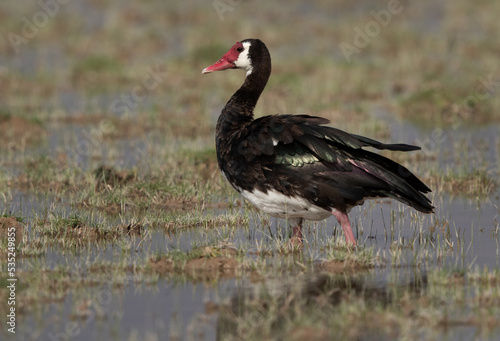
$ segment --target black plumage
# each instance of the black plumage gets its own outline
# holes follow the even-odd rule
[[[421,148],[405,144],[385,144],[366,137],[352,134],[324,125],[330,123],[327,119],[305,115],[274,115],[253,119],[253,110],[266,84],[271,72],[271,60],[268,50],[260,40],[248,39],[234,45],[217,63],[205,69],[204,73],[231,68],[240,68],[247,71],[245,82],[227,103],[218,119],[216,130],[216,147],[219,167],[231,185],[246,196],[259,208],[278,217],[289,217],[299,227],[293,231],[297,239],[302,237],[300,229],[303,218],[315,219],[309,208],[323,210],[334,214],[341,223],[349,243],[356,244],[346,215],[350,208],[363,202],[366,198],[391,197],[425,213],[434,211],[431,202],[424,194],[430,192],[429,188],[406,168],[392,160],[362,148],[369,147],[381,150],[413,151]],[[295,199],[296,204],[291,203],[281,211],[273,201],[279,201],[281,197]],[[317,219],[323,219],[325,214],[320,210]],[[269,199],[264,198],[269,192]]]

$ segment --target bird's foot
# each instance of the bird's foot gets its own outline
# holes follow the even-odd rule
[[[303,246],[303,237],[302,233],[301,226],[295,226],[297,227],[293,227],[293,233],[291,238],[289,242],[288,243],[288,249],[293,250],[297,250],[302,248]]]

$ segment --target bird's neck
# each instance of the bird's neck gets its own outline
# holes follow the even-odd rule
[[[269,78],[269,74],[264,73],[260,70],[250,74],[246,77],[244,82],[241,87],[237,90],[226,104],[225,109],[240,108],[241,114],[249,116],[253,116],[253,111],[256,105],[258,100],[264,89],[267,83]]]
[[[254,69],[253,72],[246,76],[245,80],[241,87],[236,91],[226,104],[222,111],[217,124],[217,133],[230,130],[239,130],[244,125],[252,121],[254,109],[260,96],[264,89],[268,81],[271,71],[270,63],[264,67],[258,69]]]

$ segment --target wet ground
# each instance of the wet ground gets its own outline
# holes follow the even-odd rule
[[[39,302],[33,307],[24,306],[18,333],[25,339],[45,340],[47,335],[60,335],[68,327],[74,340],[103,339],[146,339],[151,331],[151,339],[213,340],[226,334],[218,332],[218,307],[229,304],[233,298],[263,288],[280,291],[288,285],[307,284],[311,277],[324,273],[308,266],[303,270],[296,262],[322,263],[326,259],[332,259],[330,248],[343,238],[340,228],[333,218],[317,223],[309,223],[305,229],[306,243],[300,255],[279,253],[279,241],[286,241],[289,233],[285,221],[261,215],[250,208],[235,207],[231,209],[202,209],[199,214],[209,216],[241,215],[248,220],[224,226],[193,226],[187,229],[175,228],[171,232],[146,225],[140,236],[127,236],[117,241],[105,242],[93,247],[92,242],[69,251],[56,245],[49,247],[40,257],[19,259],[17,264],[21,283],[23,271],[67,269],[70,280],[82,281],[81,285],[67,289],[57,298]],[[403,206],[391,201],[371,201],[353,210],[350,214],[355,234],[362,248],[371,248],[377,256],[373,265],[361,271],[363,285],[383,291],[390,287],[411,285],[416,277],[425,278],[429,269],[443,268],[468,270],[476,268],[499,269],[499,251],[498,192],[481,198],[447,194],[432,197],[437,209],[434,216],[422,216]],[[274,265],[272,270],[252,280],[252,276],[232,270],[227,275],[217,263],[208,275],[195,276],[199,269],[176,272],[171,269],[164,272],[147,271],[147,275],[133,269],[138,259],[143,261],[152,255],[176,250],[186,252],[204,245],[226,245],[243,253],[242,258]],[[55,199],[49,194],[38,194],[28,191],[13,190],[12,199],[4,202],[2,212],[12,212],[25,219],[25,227],[32,228],[35,218],[56,212],[64,218],[81,211],[102,225],[117,225],[129,219],[126,210],[120,217],[93,210],[91,214],[72,205],[63,198]],[[108,284],[107,273],[87,275],[88,266],[102,264],[123,264],[131,266]],[[466,340],[478,331],[474,325],[440,331],[445,338]],[[332,268],[333,274],[345,273],[344,265]],[[461,138],[471,141],[475,137],[463,133]],[[499,335],[500,329],[495,329],[492,340]],[[19,290],[19,300],[23,301],[23,291]],[[29,237],[36,240],[36,233]],[[86,281],[95,282],[89,286]]]
[[[8,313],[8,279],[5,229],[16,223],[16,334],[10,333],[3,318],[0,330],[1,340],[134,340],[347,339],[496,340],[500,338],[499,203],[498,171],[500,163],[499,123],[494,41],[496,20],[487,8],[448,1],[401,4],[402,11],[393,13],[387,26],[347,62],[339,42],[355,43],[354,28],[375,19],[370,11],[389,10],[386,3],[315,2],[267,3],[224,2],[228,7],[203,2],[130,4],[107,2],[59,5],[32,35],[22,23],[42,20],[41,7],[22,8],[13,4],[0,4],[1,36],[9,38],[0,43],[0,214],[1,239],[0,316]],[[236,72],[201,77],[200,70],[220,57],[234,40],[258,35],[272,48],[274,72],[256,115],[271,113],[307,113],[328,117],[336,127],[385,141],[422,145],[422,152],[386,154],[410,168],[431,187],[435,214],[425,216],[391,200],[371,200],[351,211],[350,217],[359,246],[355,251],[346,248],[339,224],[332,218],[304,226],[305,244],[301,250],[290,249],[287,222],[260,214],[243,201],[221,177],[216,166],[213,138],[215,122],[222,106],[244,77]],[[145,79],[157,81],[155,88],[145,89]],[[300,33],[290,31],[290,19],[295,21]],[[15,44],[12,32],[24,37]]]

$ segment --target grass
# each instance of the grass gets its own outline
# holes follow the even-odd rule
[[[75,85],[93,83],[99,85],[109,84],[112,82],[121,82],[125,78],[121,76],[124,68],[118,60],[114,60],[104,55],[92,55],[94,56],[89,56],[84,59],[77,62],[73,67],[71,76],[72,80]],[[102,91],[101,87],[95,89]]]
[[[441,191],[450,193],[456,195],[478,197],[487,197],[493,193],[499,187],[495,177],[490,176],[492,172],[482,169],[478,169],[468,172],[467,172],[450,168],[445,171],[446,174],[438,175],[439,179],[430,179],[431,187],[433,183],[438,186],[442,186]]]
[[[339,275],[320,274],[312,277],[300,276],[295,283],[284,284],[278,291],[260,290],[258,294],[248,294],[219,308],[220,314],[218,329],[222,340],[237,340],[243,338],[250,340],[258,340],[272,338],[302,339],[306,334],[309,339],[318,340],[327,338],[354,339],[367,338],[400,339],[431,339],[457,336],[451,326],[473,327],[480,334],[488,338],[488,330],[500,327],[497,303],[499,291],[493,288],[498,278],[498,271],[485,269],[481,272],[473,271],[471,275],[453,271],[439,270],[431,270],[427,277],[417,278],[413,282],[405,283],[392,282],[385,288],[369,287],[360,275],[351,277]],[[465,290],[467,280],[475,281],[478,276],[488,280],[474,287],[472,293]]]
[[[353,43],[354,26],[362,27],[373,18],[369,12],[384,10],[386,3],[341,1],[306,4],[298,0],[285,4],[241,2],[221,20],[210,2],[148,2],[115,6],[108,1],[95,5],[66,4],[16,54],[7,38],[0,42],[6,65],[0,67],[0,162],[1,218],[15,217],[24,233],[16,245],[20,328],[32,337],[30,329],[60,328],[47,317],[47,311],[70,309],[59,322],[78,321],[83,333],[96,327],[85,322],[94,313],[107,322],[101,332],[115,339],[164,339],[177,333],[199,340],[198,330],[185,324],[211,320],[222,340],[251,339],[452,339],[465,330],[485,339],[498,337],[498,270],[489,259],[477,259],[479,244],[498,249],[497,203],[499,140],[491,141],[487,126],[498,124],[499,99],[494,75],[498,74],[496,34],[499,26],[494,5],[461,1],[445,4],[429,1],[407,4],[375,38],[348,62],[338,47],[341,42]],[[304,229],[307,241],[302,249],[290,247],[287,227],[252,210],[221,177],[215,156],[214,129],[220,109],[243,80],[244,74],[235,70],[201,77],[200,70],[219,59],[237,38],[261,37],[271,50],[274,72],[256,110],[256,116],[278,113],[304,113],[326,117],[338,128],[384,141],[421,144],[422,152],[386,154],[415,172],[430,186],[437,213],[429,218],[385,201],[372,201],[350,215],[360,246],[354,251],[345,246],[339,226],[334,221],[309,223]],[[152,311],[163,318],[166,328],[131,327],[135,335],[122,335],[119,327],[131,295],[164,303],[160,313],[151,306],[136,306],[145,316]],[[186,288],[195,292],[200,285],[208,291],[202,300],[219,313],[217,320],[207,310],[186,322],[178,311],[169,316],[172,290]],[[0,14],[5,32],[21,33],[24,16],[30,20],[41,7],[4,4]],[[107,311],[97,298],[108,289],[119,303]],[[6,302],[6,276],[1,275],[0,301]],[[2,274],[6,274],[6,259],[1,251]],[[181,310],[190,295],[179,295]],[[92,22],[95,10],[105,19]],[[124,110],[116,111],[115,103],[126,104]],[[6,316],[5,305],[0,305],[0,315]]]
[[[361,247],[354,252],[341,242],[319,235],[301,252],[282,252],[286,249],[279,238],[269,244],[245,245],[227,244],[227,238],[233,239],[232,233],[225,235],[220,231],[238,231],[239,216],[222,216],[190,217],[179,213],[175,228],[180,239],[188,228],[210,235],[201,242],[195,237],[191,238],[187,248],[174,248],[165,252],[155,251],[151,244],[155,237],[146,233],[135,242],[126,234],[93,239],[67,232],[76,229],[102,229],[111,233],[106,221],[94,223],[87,215],[56,216],[35,220],[27,243],[20,245],[21,249],[41,243],[45,248],[42,256],[55,244],[60,252],[69,251],[70,259],[83,255],[75,269],[64,262],[54,269],[47,269],[43,258],[33,258],[19,275],[24,281],[46,287],[43,292],[35,296],[33,284],[23,289],[22,295],[27,298],[26,304],[55,303],[63,301],[70,291],[77,297],[85,297],[86,286],[101,288],[111,284],[114,290],[131,285],[128,280],[155,286],[166,278],[176,283],[204,283],[212,286],[231,278],[252,278],[255,295],[246,294],[216,304],[220,315],[217,324],[222,339],[260,339],[272,337],[299,337],[307,332],[315,339],[328,338],[335,334],[348,339],[376,335],[383,339],[417,338],[416,329],[427,338],[443,337],[454,331],[457,326],[477,328],[483,336],[498,327],[499,323],[496,310],[498,271],[479,267],[450,269],[440,266],[432,266],[434,257],[452,251],[446,238],[452,238],[447,222],[436,221],[434,231],[422,240],[416,237],[408,242],[394,240],[389,252],[377,252],[372,248]],[[392,272],[386,287],[372,287],[370,278],[374,268],[381,269],[392,262]],[[415,282],[401,284],[397,273],[409,266],[417,277]],[[112,244],[117,252],[112,258],[91,255]],[[391,214],[389,229],[397,231],[403,228],[396,214]],[[80,316],[85,309],[78,308],[86,301],[75,298],[74,317]],[[468,285],[480,294],[464,294],[464,285]],[[324,250],[319,259],[314,249]],[[22,222],[29,224],[31,220],[20,217]],[[416,231],[422,222],[415,219]]]

